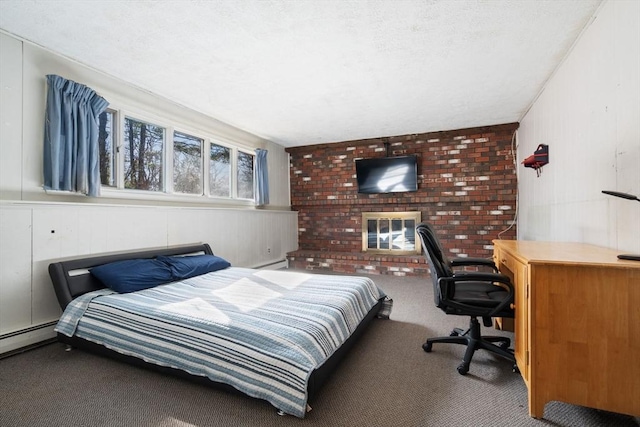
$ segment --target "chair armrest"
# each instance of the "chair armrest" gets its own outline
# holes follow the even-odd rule
[[[509,277],[501,274],[481,272],[459,272],[450,277],[444,277],[439,280],[449,283],[480,282],[489,283],[487,282],[504,284],[503,288],[506,287],[508,294],[495,308],[488,313],[482,314],[489,317],[495,317],[503,310],[507,308],[513,301],[515,292],[514,287]],[[454,301],[449,300],[444,304],[462,307],[469,309],[478,309],[478,307],[472,306]]]
[[[463,266],[484,266],[492,268],[496,272],[498,272],[498,268],[496,266],[492,258],[473,258],[465,257],[463,258],[454,258],[450,260],[452,267]]]
[[[513,286],[509,277],[505,275],[498,273],[483,272],[465,271],[460,272],[455,272],[453,276],[449,277],[455,281],[470,281],[493,282],[497,282],[505,284],[509,288],[513,289]]]

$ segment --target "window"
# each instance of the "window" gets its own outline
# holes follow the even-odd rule
[[[238,198],[250,199],[254,199],[254,155],[244,152],[239,151],[237,159],[238,161],[238,167],[237,169],[238,173],[237,177],[238,187]]]
[[[173,172],[173,192],[202,195],[203,191],[202,154],[203,140],[199,138],[178,132],[174,132],[173,143],[173,161],[174,165]]]
[[[140,115],[145,119],[136,118],[134,114],[111,108],[99,115],[99,162],[101,181],[105,195],[120,198],[161,198],[176,195],[185,195],[201,197],[200,202],[217,198],[216,202],[227,203],[224,199],[246,205],[254,202],[255,154],[249,149],[236,147],[231,141],[215,139],[178,123],[174,123],[161,117]],[[146,192],[150,195],[143,195],[140,191]],[[182,131],[174,130],[178,126]]]
[[[230,162],[231,158],[231,152],[230,148],[211,143],[210,148],[209,173],[209,193],[211,196],[224,197],[231,197],[231,166]]]
[[[99,162],[101,182],[103,186],[116,187],[116,163],[117,159],[116,152],[114,145],[114,132],[115,128],[114,121],[115,111],[107,109],[99,116],[99,131],[98,135],[99,153],[100,162]]]
[[[163,176],[164,146],[165,128],[126,117],[124,128],[124,187],[128,189],[134,189],[154,191],[164,191]]]

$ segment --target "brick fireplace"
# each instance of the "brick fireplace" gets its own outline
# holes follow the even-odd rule
[[[291,267],[313,270],[372,274],[427,275],[428,268],[422,255],[408,251],[388,252],[365,248],[366,213],[391,213],[420,212],[421,220],[433,223],[449,256],[491,257],[493,240],[501,233],[503,239],[515,239],[516,226],[509,228],[514,218],[517,184],[511,149],[513,136],[518,123],[451,131],[409,135],[288,148],[291,159],[290,169],[292,209],[298,211],[299,250],[287,254]],[[375,194],[358,194],[355,176],[355,160],[360,158],[385,157],[387,150],[385,143],[389,144],[389,156],[418,155],[418,192]],[[401,227],[403,238],[411,239],[411,235],[397,222],[384,224],[381,235],[393,234],[398,242]]]

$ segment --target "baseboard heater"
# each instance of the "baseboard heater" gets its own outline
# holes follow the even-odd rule
[[[281,260],[280,260],[265,264],[254,267],[252,268],[257,269],[269,269],[273,270],[277,269],[286,268],[288,267],[288,261],[285,259]]]
[[[25,351],[32,348],[47,344],[56,340],[54,328],[58,321],[56,320],[24,328],[14,331],[0,334],[0,359],[11,355]]]

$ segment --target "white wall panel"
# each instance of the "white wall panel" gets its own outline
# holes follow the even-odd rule
[[[184,209],[172,209],[168,211],[168,245],[175,245],[202,242],[210,245],[215,254],[223,257],[236,265],[235,252],[235,243],[232,237],[237,234],[235,217],[238,215],[238,211],[230,211],[215,209],[182,208]]]
[[[290,207],[290,198],[289,177],[290,163],[289,154],[276,144],[269,142],[266,147],[268,151],[267,159],[268,161],[269,185],[270,193],[270,205],[278,207]]]
[[[625,69],[619,71],[616,89],[616,104],[622,106],[616,113],[616,190],[634,194],[640,197],[640,48],[640,3],[634,1],[632,5],[616,5],[613,19],[615,23],[614,29],[615,39],[619,41],[615,46],[615,58],[625,58]],[[609,230],[614,230],[618,248],[624,248],[640,255],[640,203],[635,203],[625,200],[608,200],[615,212],[617,225]],[[629,227],[633,230],[638,230],[638,233],[628,233]]]
[[[109,229],[111,218],[109,214],[110,209],[102,207],[85,207],[78,211],[78,233],[80,237],[78,243],[78,249],[79,253],[88,254],[94,254],[112,251],[109,245]]]
[[[38,261],[34,260],[32,266],[32,281],[31,285],[32,293],[32,325],[37,325],[48,322],[55,321],[59,318],[61,312],[50,277],[48,273],[48,267],[50,263],[47,259]]]
[[[221,210],[212,210],[206,214],[204,220],[207,224],[206,229],[206,234],[203,234],[203,241],[209,243],[214,253],[226,259],[234,265],[239,266],[243,265],[238,254],[243,250],[242,248],[246,242],[240,239],[244,231],[241,225],[240,216],[243,211],[236,211],[231,214]]]
[[[102,224],[107,230],[108,247],[109,251],[117,251],[167,246],[167,216],[166,212],[163,208],[145,207],[109,207],[107,210],[109,217],[106,224]]]
[[[0,155],[0,199],[19,199],[21,194],[22,165],[21,161],[22,151],[22,43],[16,39],[0,33],[0,147],[2,147],[2,155]]]
[[[27,208],[12,208],[0,207],[0,334],[31,326],[31,210]]]
[[[53,260],[74,257],[82,253],[79,248],[79,243],[81,236],[79,226],[79,210],[73,206],[66,207],[62,206],[33,206],[33,235],[32,294],[33,324],[48,322],[56,319],[60,316],[60,311],[52,284],[48,274],[48,266]]]
[[[533,170],[519,166],[519,208],[518,237],[523,239],[586,242],[640,253],[640,204],[603,195],[600,190],[610,190],[640,194],[640,71],[640,2],[607,1],[601,8],[592,24],[588,27],[521,122],[518,132],[518,156],[520,160],[533,153],[538,144],[549,144],[550,162],[543,170],[539,178]]]
[[[168,209],[168,244],[172,245],[196,242],[205,242],[211,246],[214,253],[228,260],[234,265],[248,267],[254,267],[264,265],[285,259],[286,253],[297,249],[297,213],[289,211],[249,210],[228,211],[219,209],[184,209]]]
[[[202,242],[212,244],[209,240],[213,234],[212,214],[209,210],[203,209],[193,209],[186,208],[179,210],[172,210],[167,213],[168,233],[168,245],[175,245]]]
[[[231,218],[226,219],[229,227],[224,229],[223,248],[217,250],[221,253],[225,253],[227,245],[231,250],[229,254],[230,259],[234,265],[242,266],[243,265],[253,265],[257,260],[255,255],[259,246],[262,245],[262,236],[260,233],[261,224],[260,217],[255,217],[254,221],[249,220],[248,212],[240,211]]]
[[[34,207],[33,216],[33,251],[34,261],[54,259],[76,256],[79,252],[79,229],[78,225],[79,221],[79,214],[78,210],[75,206],[63,207],[65,206],[44,207]]]

